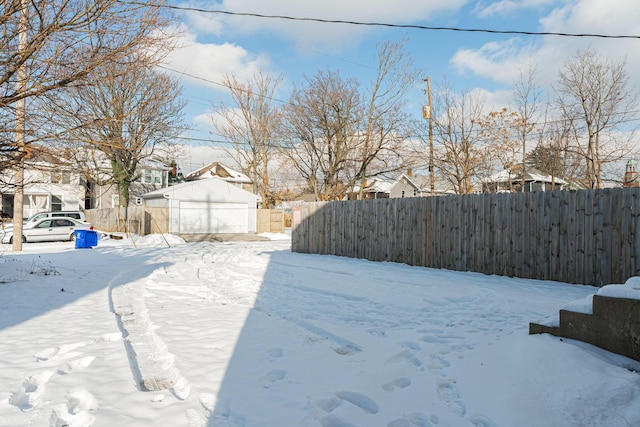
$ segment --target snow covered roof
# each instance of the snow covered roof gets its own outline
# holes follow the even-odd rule
[[[389,193],[392,183],[386,181],[380,180],[375,180],[370,183],[364,187],[364,192],[387,193]]]
[[[568,184],[568,182],[558,177],[553,177],[534,168],[532,168],[525,171],[525,181],[544,182],[552,183],[552,181],[559,185],[564,185]],[[522,180],[520,170],[515,170],[515,168],[507,168],[489,177],[486,182],[496,183],[503,182]]]
[[[261,199],[260,197],[235,185],[216,177],[211,177],[213,178],[193,181],[188,181],[168,187],[152,191],[143,195],[142,199],[157,199],[161,198],[188,201],[211,202],[253,202]]]
[[[194,171],[185,176],[185,181],[193,181],[202,179],[206,179],[214,177],[230,182],[245,183],[252,183],[252,181],[249,177],[242,173],[228,167],[218,162],[214,162]]]

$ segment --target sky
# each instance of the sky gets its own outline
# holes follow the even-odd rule
[[[15,254],[8,245],[0,245],[0,427],[109,427],[113,426],[258,427],[270,426],[339,427],[367,426],[406,427],[624,427],[640,425],[640,362],[576,341],[545,335],[528,335],[528,322],[556,323],[560,307],[589,312],[589,297],[594,294],[640,299],[640,277],[632,278],[624,285],[609,285],[604,288],[416,267],[399,264],[291,252],[288,234],[268,234],[268,241],[186,243],[175,235],[125,236],[121,241],[102,237],[94,249],[74,249],[74,242],[24,244],[23,251]]]
[[[192,145],[208,144],[221,138],[212,133],[211,119],[212,105],[227,98],[226,90],[220,83],[224,74],[232,74],[240,80],[248,79],[258,70],[283,76],[284,81],[275,98],[286,101],[294,85],[303,85],[305,77],[327,69],[338,70],[343,77],[355,77],[366,87],[376,68],[375,48],[380,42],[406,40],[406,53],[425,78],[430,77],[434,90],[446,80],[457,91],[485,91],[488,108],[496,110],[509,105],[514,83],[522,70],[534,64],[540,86],[547,90],[557,77],[559,68],[579,49],[592,48],[613,61],[626,60],[633,88],[640,89],[640,74],[632,71],[640,68],[640,39],[541,36],[415,29],[309,22],[207,13],[213,10],[306,18],[467,29],[640,36],[640,3],[635,0],[501,0],[496,1],[440,0],[352,0],[326,0],[322,2],[291,0],[235,0],[182,2],[171,0],[173,6],[202,10],[174,10],[176,28],[181,28],[180,47],[171,54],[165,65],[183,84],[188,104],[186,115],[189,131],[185,141]],[[426,100],[424,83],[421,79],[407,98],[407,107],[419,118]]]

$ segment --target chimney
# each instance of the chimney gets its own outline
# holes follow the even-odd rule
[[[623,187],[636,187],[640,186],[640,184],[638,181],[638,174],[635,160],[629,160],[626,166],[626,170],[624,178]]]
[[[408,168],[406,174],[408,175],[406,176],[412,177],[412,168]]]

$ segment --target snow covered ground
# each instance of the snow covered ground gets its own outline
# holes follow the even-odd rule
[[[186,244],[173,236],[152,236],[133,240],[100,240],[97,249],[74,249],[73,243],[25,244],[23,253],[13,253],[3,244],[0,259],[0,426],[210,426],[320,426],[327,427],[372,426],[404,427],[415,426],[640,426],[640,363],[579,342],[544,335],[528,336],[528,323],[553,315],[572,301],[584,301],[597,288],[415,267],[335,257],[290,253],[290,240]]]

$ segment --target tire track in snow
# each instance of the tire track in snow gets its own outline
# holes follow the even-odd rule
[[[190,389],[188,383],[176,367],[174,362],[175,356],[169,352],[167,347],[163,340],[156,334],[144,301],[144,293],[147,283],[155,268],[147,266],[147,271],[142,273],[137,269],[138,277],[145,277],[144,279],[129,281],[125,279],[131,271],[120,272],[109,284],[109,296],[111,308],[117,318],[118,324],[122,332],[125,346],[134,378],[139,388],[144,391],[155,391],[169,389],[178,399],[183,400],[189,396]]]

